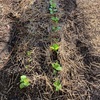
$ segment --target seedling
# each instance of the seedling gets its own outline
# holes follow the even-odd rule
[[[53,14],[58,10],[56,9],[49,8],[50,14]]]
[[[62,69],[62,68],[58,62],[54,63],[52,63],[52,67],[57,71],[61,71]]]
[[[51,20],[57,23],[58,23],[59,19],[58,17],[52,17]]]
[[[60,81],[58,80],[56,80],[53,84],[55,88],[55,91],[57,91],[61,90],[62,87]]]
[[[58,26],[56,27],[55,28],[53,25],[52,30],[56,32],[60,30],[62,28]]]
[[[56,4],[53,0],[50,0],[50,7],[52,8],[56,8],[57,5]]]
[[[55,4],[53,0],[50,0],[50,9],[49,7],[50,14],[53,14],[57,11],[56,6],[57,6],[56,3]]]
[[[29,86],[30,85],[29,81],[29,77],[28,79],[26,75],[22,75],[20,78],[20,89],[22,89]]]
[[[27,51],[26,55],[27,53],[27,56],[31,56],[32,52],[31,51]]]
[[[54,68],[53,73],[55,76],[57,73],[57,72]]]
[[[58,44],[54,44],[51,46],[50,47],[53,51],[57,51],[59,49],[59,45]]]

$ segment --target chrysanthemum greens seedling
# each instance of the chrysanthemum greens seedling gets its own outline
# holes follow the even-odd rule
[[[56,92],[57,91],[61,90],[62,87],[60,81],[58,80],[56,80],[53,84],[55,88]]]
[[[62,69],[62,68],[58,62],[54,63],[52,63],[52,67],[57,71],[61,71]]]
[[[59,49],[59,45],[58,44],[54,44],[49,47],[54,51],[57,51]]]
[[[58,23],[59,19],[58,17],[51,17],[51,20],[57,23]]]
[[[29,77],[28,79],[26,75],[22,75],[20,78],[20,89],[22,89],[29,86],[30,85],[29,81]]]

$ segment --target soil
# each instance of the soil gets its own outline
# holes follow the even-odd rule
[[[51,16],[49,12],[49,0],[20,0],[16,1],[12,0],[8,1],[2,0],[0,3],[0,100],[100,100],[100,18],[100,1],[98,0],[56,0],[58,12],[56,14],[60,19],[58,25],[62,28],[56,32],[51,31],[53,25],[56,25],[50,20]],[[31,85],[23,89],[19,89],[20,81],[20,75],[26,75],[30,80]],[[57,60],[62,67],[63,70],[54,75],[53,70],[51,64]],[[56,79],[60,80],[62,87],[61,91],[56,92],[53,83]],[[53,52],[49,47],[54,43],[60,44],[60,48],[57,52]],[[28,50],[32,55],[27,55]]]

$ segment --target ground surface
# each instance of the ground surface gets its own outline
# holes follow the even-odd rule
[[[0,7],[0,100],[100,100],[100,5],[100,0],[55,0],[58,6],[58,10],[57,15],[60,18],[59,25],[62,29],[55,33],[51,31],[52,22],[50,19],[51,15],[49,13],[49,0],[20,0],[16,1],[12,0],[9,1],[1,0]],[[31,81],[31,86],[24,89],[20,90],[19,85],[19,77],[24,74],[27,75]],[[63,70],[55,76],[51,67],[51,63],[56,61],[57,59],[61,65]],[[52,83],[56,79],[60,79],[62,86],[62,90],[56,93]],[[59,43],[60,47],[57,54],[50,50],[50,45],[54,43]],[[27,51],[31,51],[31,56],[27,56]],[[25,67],[28,66],[28,68]]]

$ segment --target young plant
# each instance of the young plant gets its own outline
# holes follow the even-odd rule
[[[56,27],[55,28],[53,25],[52,30],[56,32],[60,30],[62,28],[58,26]]]
[[[59,49],[59,45],[58,44],[54,44],[49,47],[54,51],[57,51]]]
[[[50,14],[54,14],[57,10],[56,5],[57,7],[56,2],[55,4],[53,0],[50,0],[50,9],[49,7]]]
[[[55,88],[55,91],[57,91],[61,90],[62,87],[60,81],[58,80],[56,80],[53,84]]]
[[[53,71],[53,75],[56,75],[57,74],[57,70],[54,69]]]
[[[52,67],[57,71],[61,71],[62,69],[62,68],[58,62],[54,63],[52,63]]]
[[[30,51],[28,51],[26,52],[27,56],[31,56],[32,52]]]
[[[57,7],[56,3],[52,0],[50,0],[50,7],[52,8],[56,8]]]
[[[58,17],[51,17],[51,20],[57,23],[58,23],[59,19]]]
[[[26,75],[22,75],[20,78],[20,89],[22,89],[29,86],[30,85],[29,81],[29,77],[28,79]]]

